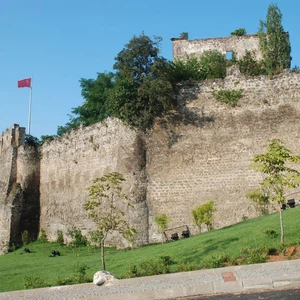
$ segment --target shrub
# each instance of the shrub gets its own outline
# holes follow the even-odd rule
[[[218,257],[212,256],[212,258],[205,263],[204,264],[205,268],[209,268],[207,269],[214,268],[220,268],[225,266],[230,262],[230,258],[227,254],[223,254]]]
[[[57,230],[56,232],[57,236],[56,241],[58,244],[63,245],[64,243],[63,231],[61,230]]]
[[[241,258],[243,263],[247,264],[251,264],[262,263],[266,262],[269,256],[269,254],[268,256],[269,250],[263,247],[259,247],[255,248],[242,248],[241,253]]]
[[[48,239],[45,229],[41,228],[39,235],[39,236],[38,240],[44,244],[48,242]]]
[[[180,34],[180,38],[183,38],[188,40],[189,36],[188,32],[183,32]]]
[[[210,201],[206,203],[205,203],[202,205],[197,207],[193,210],[191,211],[193,219],[194,224],[198,227],[201,234],[201,225],[206,223],[208,231],[212,229],[212,225],[214,216],[213,215],[216,210],[215,206],[214,201]]]
[[[207,68],[203,66],[197,58],[192,56],[190,58],[189,56],[184,60],[177,59],[170,63],[169,78],[171,82],[175,83],[183,81],[191,80],[195,80],[197,81],[206,79],[208,74],[207,69]]]
[[[27,245],[30,241],[29,236],[29,232],[26,230],[24,230],[21,235],[21,238],[23,245]]]
[[[271,229],[267,229],[266,231],[265,229],[265,233],[268,237],[275,238],[279,235],[278,234],[275,230]]]
[[[157,260],[152,259],[144,261],[139,264],[139,266],[135,265],[131,266],[127,274],[128,278],[129,277],[150,276],[153,275],[165,274],[170,273],[170,266],[172,263],[170,256],[162,256]]]
[[[253,201],[256,210],[259,215],[264,215],[268,214],[268,210],[269,198],[267,195],[265,195],[261,189],[256,189],[246,194],[246,197],[252,201]]]
[[[88,242],[87,238],[84,236],[82,234],[81,230],[76,228],[73,228],[67,231],[69,232],[67,233],[72,239],[72,240],[69,244],[69,246],[76,248],[84,247],[87,246]]]
[[[237,105],[238,101],[243,95],[242,96],[243,90],[241,89],[237,90],[221,90],[217,92],[213,92],[214,97],[219,101],[222,103],[224,103],[228,104],[233,107],[234,107]]]
[[[207,71],[207,79],[225,78],[226,76],[226,56],[221,53],[215,50],[211,50],[207,51],[204,51],[201,57],[200,58],[200,63]]]
[[[24,289],[32,289],[45,287],[50,286],[50,285],[45,282],[45,281],[40,278],[42,277],[35,276],[31,275],[33,276],[26,276],[25,278]]]
[[[245,54],[241,59],[237,61],[238,66],[241,73],[246,75],[251,76],[267,75],[267,72],[264,66],[264,65],[263,61],[257,61],[254,57],[253,53],[247,50],[245,53]]]
[[[231,36],[242,36],[247,34],[246,29],[244,28],[240,28],[238,29],[237,29],[232,32],[231,31]]]

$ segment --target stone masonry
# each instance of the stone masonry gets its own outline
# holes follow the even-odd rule
[[[216,50],[220,52],[225,55],[228,52],[235,52],[238,59],[245,55],[246,50],[251,51],[256,59],[260,59],[262,58],[261,54],[259,50],[259,40],[258,35],[252,34],[253,35],[234,36],[218,38],[209,38],[205,39],[189,40],[182,38],[172,38],[173,56],[174,59],[184,59],[188,56],[193,56],[200,57],[204,51]]]
[[[96,228],[83,211],[83,204],[88,198],[87,189],[95,178],[110,172],[121,172],[126,179],[125,192],[131,197],[134,209],[128,212],[129,221],[138,231],[136,246],[162,240],[154,220],[156,215],[167,214],[170,219],[169,227],[188,226],[193,234],[198,232],[193,224],[191,214],[192,209],[210,200],[215,201],[217,210],[213,224],[214,228],[224,227],[257,215],[253,204],[245,197],[246,193],[258,187],[262,176],[249,168],[253,155],[266,151],[270,139],[279,137],[294,154],[299,154],[300,144],[299,122],[300,118],[300,74],[287,70],[271,78],[265,76],[247,77],[239,73],[236,67],[231,67],[225,79],[181,83],[178,99],[179,111],[178,116],[158,121],[149,133],[143,134],[127,127],[119,120],[110,118],[103,122],[87,127],[81,127],[62,137],[44,144],[39,151],[24,144],[25,129],[15,125],[4,132],[1,137],[0,150],[0,253],[7,252],[9,244],[20,242],[21,231],[28,230],[34,239],[40,228],[44,228],[50,240],[55,240],[58,229],[63,231],[64,237],[68,240],[67,232],[74,227],[81,229],[84,234]],[[243,95],[235,108],[217,101],[213,95],[214,90],[243,90]],[[109,237],[108,245],[129,246],[124,240],[114,234]],[[296,194],[296,201],[300,197]]]

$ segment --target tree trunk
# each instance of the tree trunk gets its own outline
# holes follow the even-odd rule
[[[281,243],[283,246],[284,242],[284,231],[283,220],[282,209],[282,205],[283,204],[279,203],[280,208],[279,206],[280,221],[281,235]]]
[[[106,269],[105,263],[104,252],[104,243],[105,239],[104,237],[101,241],[101,255],[102,267],[105,272]]]

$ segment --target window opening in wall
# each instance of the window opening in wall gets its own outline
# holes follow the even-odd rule
[[[232,60],[233,52],[234,51],[226,51],[226,60]]]

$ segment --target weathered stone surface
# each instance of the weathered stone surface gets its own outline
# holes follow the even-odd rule
[[[235,36],[216,38],[210,38],[193,40],[189,40],[181,38],[171,38],[173,49],[173,59],[184,59],[188,56],[193,56],[200,57],[204,51],[217,50],[226,56],[226,52],[234,51],[238,59],[244,56],[246,50],[251,51],[257,59],[261,59],[262,56],[259,50],[259,40],[258,35],[252,34],[253,35]]]

